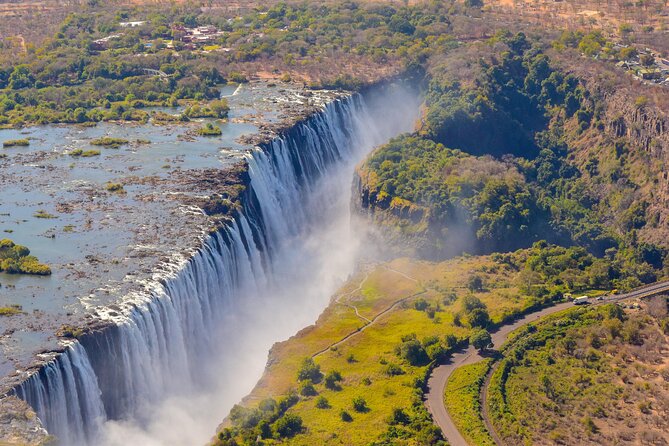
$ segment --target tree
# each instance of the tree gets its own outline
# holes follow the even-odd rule
[[[331,390],[341,390],[341,386],[338,384],[343,380],[342,376],[340,372],[335,370],[332,370],[327,373],[325,377],[324,382],[325,387]]]
[[[470,313],[476,309],[485,309],[486,307],[484,303],[478,298],[472,295],[469,295],[464,297],[463,304],[463,308],[466,313]]]
[[[303,428],[303,423],[302,419],[298,415],[292,414],[285,414],[277,420],[274,424],[274,430],[276,434],[279,438],[288,438],[293,436],[301,432]]]
[[[470,337],[470,344],[474,347],[481,352],[492,346],[492,339],[490,334],[486,329],[481,329],[474,332]]]
[[[11,74],[9,78],[9,88],[14,89],[19,89],[33,86],[35,81],[35,80],[27,65],[23,64],[16,66]]]
[[[366,401],[363,397],[360,396],[356,397],[352,400],[353,407],[356,412],[367,412],[369,411],[369,407],[367,405]]]
[[[229,106],[227,100],[222,99],[220,100],[215,100],[211,102],[209,106],[210,108],[218,118],[223,118],[227,117],[229,110]]]
[[[403,342],[398,346],[396,348],[396,354],[407,361],[410,365],[414,366],[421,365],[427,362],[428,358],[424,348],[418,340],[414,339],[410,339]]]
[[[478,308],[470,312],[468,317],[471,327],[477,327],[484,328],[488,326],[490,322],[490,318],[488,313],[486,309]]]
[[[470,291],[474,292],[478,291],[482,291],[484,287],[483,280],[479,275],[475,274],[472,274],[468,279],[467,286]]]
[[[469,8],[482,8],[484,4],[483,1],[484,0],[465,0],[465,6]]]
[[[298,381],[310,380],[314,383],[320,382],[323,376],[319,365],[315,364],[313,358],[308,357],[303,360],[297,376]]]

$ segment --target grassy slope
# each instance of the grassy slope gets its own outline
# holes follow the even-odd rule
[[[473,445],[484,446],[494,446],[494,442],[488,433],[480,414],[481,409],[480,398],[480,389],[492,362],[491,358],[477,363],[463,366],[455,370],[449,379],[445,391],[445,404],[448,411],[459,430],[468,442]]]
[[[340,302],[357,306],[361,314],[370,319],[400,299],[424,291],[420,297],[434,305],[440,304],[441,308],[431,320],[425,312],[413,309],[412,299],[381,316],[373,325],[349,339],[334,350],[329,350],[315,359],[325,374],[331,370],[339,370],[344,378],[341,391],[326,390],[321,383],[316,386],[319,394],[325,396],[331,405],[329,409],[315,409],[316,397],[304,398],[288,411],[302,417],[307,432],[293,438],[289,444],[311,445],[316,444],[366,444],[374,440],[387,429],[387,418],[395,407],[407,407],[414,391],[413,382],[425,372],[426,366],[412,367],[395,356],[394,349],[404,335],[416,333],[420,339],[432,335],[443,336],[451,333],[461,338],[468,336],[469,328],[453,326],[453,315],[461,309],[459,300],[449,305],[442,304],[444,293],[454,291],[459,298],[468,293],[465,284],[471,272],[476,271],[484,276],[488,287],[487,291],[475,294],[487,305],[493,321],[499,321],[504,315],[529,305],[530,297],[520,296],[513,283],[516,273],[486,257],[472,258],[460,258],[440,263],[432,263],[401,259],[380,266],[351,280],[338,294]],[[334,301],[323,313],[315,326],[308,327],[289,340],[276,345],[272,350],[268,368],[255,389],[245,400],[245,405],[252,407],[264,398],[284,395],[297,386],[296,375],[301,359],[325,348],[363,325],[364,321],[355,316],[354,310]],[[400,364],[406,374],[389,378],[384,372],[383,361]],[[352,398],[363,395],[371,411],[357,414],[352,408]],[[343,408],[353,416],[353,422],[340,421],[339,413]],[[368,385],[362,384],[365,377],[372,382]],[[350,354],[356,359],[352,362],[348,361]]]
[[[490,390],[491,412],[497,431],[508,442],[540,445],[561,444],[664,444],[668,438],[669,366],[665,357],[669,342],[661,330],[658,321],[639,311],[633,312],[622,322],[610,317],[604,309],[577,309],[569,313],[550,318],[539,325],[532,339],[549,338],[521,354],[506,377],[502,366],[494,373]],[[635,332],[641,336],[633,341]]]

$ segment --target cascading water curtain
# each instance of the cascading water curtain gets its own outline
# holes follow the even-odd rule
[[[93,444],[99,441],[100,427],[106,419],[133,418],[165,397],[174,389],[185,392],[203,382],[200,375],[215,350],[216,339],[211,336],[226,313],[234,312],[239,299],[267,295],[277,285],[276,268],[289,268],[282,256],[283,247],[308,233],[311,227],[322,223],[328,204],[327,200],[341,190],[317,196],[315,192],[331,171],[347,166],[350,182],[336,185],[339,189],[350,188],[352,165],[373,147],[397,133],[411,129],[413,116],[397,116],[400,125],[389,125],[387,130],[377,129],[375,118],[359,94],[327,105],[322,112],[297,125],[265,146],[257,148],[246,156],[251,180],[242,203],[242,209],[226,227],[207,238],[199,252],[177,271],[157,282],[115,326],[84,337],[70,346],[67,351],[15,389],[15,393],[33,407],[49,432],[58,438],[60,445],[75,446]]]

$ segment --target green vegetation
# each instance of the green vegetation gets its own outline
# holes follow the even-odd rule
[[[7,140],[3,142],[3,147],[25,146],[29,146],[30,143],[28,139],[17,139],[13,140]]]
[[[413,439],[409,444],[440,445],[443,441],[423,403],[427,377],[436,361],[447,357],[455,349],[467,343],[480,326],[492,327],[515,318],[520,314],[560,299],[567,286],[541,282],[521,291],[523,269],[531,267],[527,260],[548,247],[523,250],[506,255],[459,258],[440,263],[422,262],[402,259],[361,274],[339,291],[339,303],[331,303],[315,326],[304,330],[290,340],[276,345],[272,350],[268,369],[250,396],[249,402],[295,395],[297,401],[286,411],[300,417],[304,431],[290,438],[281,438],[280,443],[300,445],[326,444],[330,443],[387,445]],[[242,445],[262,435],[260,422],[250,425],[232,417],[221,437]],[[360,315],[369,320],[399,301],[394,308],[360,331],[367,322],[356,315],[353,305]],[[252,404],[244,410],[252,411],[261,409]],[[333,345],[348,335],[352,335],[339,345]],[[548,261],[559,263],[557,254]]]
[[[216,126],[211,123],[207,123],[206,125],[202,127],[197,130],[197,134],[201,136],[219,136],[223,133],[220,127]]]
[[[22,307],[19,305],[14,305],[10,306],[0,307],[0,316],[11,316],[19,314],[23,313],[22,312]]]
[[[601,138],[602,107],[597,97],[585,89],[577,78],[556,68],[538,46],[533,46],[523,34],[512,35],[501,33],[491,40],[504,48],[487,55],[469,75],[476,78],[473,82],[463,82],[461,73],[450,70],[449,59],[433,69],[426,99],[425,125],[418,133],[398,137],[375,151],[358,171],[362,180],[362,203],[381,212],[375,220],[391,229],[392,241],[409,239],[419,245],[418,254],[431,258],[457,254],[463,251],[479,253],[510,250],[528,246],[541,238],[562,245],[579,245],[598,258],[613,261],[617,271],[607,279],[616,287],[629,288],[654,281],[661,273],[667,250],[639,239],[638,232],[647,228],[650,222],[645,213],[648,203],[642,199],[631,203],[622,199],[640,187],[632,181],[630,158],[624,155],[627,143],[621,140],[604,140],[597,150],[616,152],[605,159],[594,153],[585,160],[574,161],[574,152],[592,138]],[[452,58],[483,57],[463,51],[452,54]]]
[[[71,151],[70,150],[69,155],[73,157],[91,157],[100,155],[101,152],[98,150],[88,150],[84,151],[83,149],[75,149]]]
[[[529,326],[516,333],[504,349],[505,357],[493,375],[489,395],[490,408],[495,428],[505,441],[511,443],[528,443],[540,438],[563,444],[608,444],[614,441],[615,432],[624,431],[623,420],[634,420],[635,431],[651,439],[654,433],[666,432],[667,424],[665,418],[658,424],[654,415],[669,391],[663,380],[648,379],[658,375],[666,376],[667,370],[663,363],[657,361],[658,353],[667,347],[666,333],[667,309],[667,297],[658,297],[647,303],[648,312],[634,312],[627,314],[619,307],[613,304],[592,308],[580,308],[550,317],[534,326]]]
[[[491,367],[492,359],[488,359],[475,363],[457,368],[448,379],[445,391],[445,405],[456,426],[468,443],[479,446],[494,446],[495,444],[486,428],[481,415],[480,391],[486,375]]]
[[[108,192],[115,193],[124,193],[125,191],[122,184],[118,183],[111,183],[111,182],[106,184],[105,188]]]
[[[219,99],[218,86],[227,82],[244,82],[259,70],[277,73],[276,78],[306,80],[314,87],[350,88],[375,79],[401,67],[422,62],[435,50],[456,46],[455,38],[445,33],[450,23],[449,15],[461,12],[463,7],[451,1],[424,4],[419,7],[402,7],[353,2],[259,5],[241,16],[232,16],[218,9],[204,11],[194,5],[182,4],[166,8],[144,4],[140,9],[128,7],[105,8],[92,1],[66,18],[55,33],[38,47],[29,44],[25,53],[0,60],[0,124],[12,126],[52,123],[91,123],[117,120],[146,122],[149,116],[145,108],[153,106],[175,106],[181,101],[196,101],[198,105],[190,106],[189,115],[223,117],[227,116],[227,105]],[[201,25],[214,25],[223,32],[201,49],[180,41],[178,26],[194,27]],[[140,13],[147,21],[143,26],[122,28],[118,23]],[[335,61],[348,60],[346,66]]]
[[[183,113],[183,116],[190,118],[204,118],[208,117],[219,118],[223,118],[227,117],[229,110],[227,100],[223,99],[211,101],[208,105],[202,106],[198,104],[194,104],[187,107]]]
[[[483,329],[478,329],[472,333],[469,340],[470,344],[478,350],[483,351],[487,349],[492,347],[492,339],[490,334],[487,330]]]
[[[30,251],[26,246],[18,245],[8,239],[2,239],[0,242],[0,272],[4,272],[12,274],[51,275],[51,268],[47,265],[41,264],[35,256],[30,255]]]
[[[36,211],[33,215],[35,218],[46,219],[53,219],[57,218],[57,216],[46,211],[46,210],[41,209]]]
[[[121,138],[117,138],[105,136],[105,137],[94,139],[90,141],[90,145],[102,146],[116,149],[123,145],[130,143],[128,140]]]

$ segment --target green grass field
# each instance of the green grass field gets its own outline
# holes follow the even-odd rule
[[[303,359],[321,351],[314,359],[324,374],[334,370],[339,371],[343,377],[340,390],[327,389],[321,382],[314,385],[317,395],[300,398],[287,412],[302,417],[304,429],[302,433],[282,441],[289,444],[302,445],[326,444],[365,445],[396,431],[395,426],[389,426],[389,420],[395,409],[415,410],[410,407],[423,392],[416,385],[427,373],[429,365],[425,363],[412,365],[397,355],[395,348],[413,334],[420,341],[435,335],[442,343],[447,334],[462,340],[468,338],[471,329],[464,320],[459,326],[454,323],[455,315],[462,312],[462,297],[472,294],[467,285],[468,278],[474,273],[482,277],[485,284],[484,290],[474,293],[486,306],[493,323],[528,307],[535,299],[521,294],[515,284],[518,272],[510,265],[493,261],[490,257],[462,257],[441,263],[401,259],[377,266],[356,276],[340,290],[315,324],[302,330],[289,340],[275,345],[270,354],[269,367],[251,394],[245,398],[244,406],[255,407],[264,399],[270,397],[277,399],[298,389],[297,373]],[[369,410],[360,413],[353,409],[353,400],[358,397],[364,398]],[[389,364],[400,366],[402,374],[390,376],[387,372]],[[321,396],[327,399],[330,408],[317,408],[316,403]],[[421,444],[421,438],[404,438],[402,444]],[[413,306],[423,298],[428,308],[420,311]],[[343,409],[351,415],[352,421],[343,421],[340,413]],[[369,322],[356,315],[354,306],[362,317],[375,321],[363,330],[358,331]],[[327,348],[352,333],[350,337],[333,348]]]
[[[471,445],[484,446],[495,446],[494,442],[486,428],[481,415],[480,391],[493,359],[487,359],[480,362],[460,367],[453,372],[448,381],[445,391],[445,405],[459,431]]]

